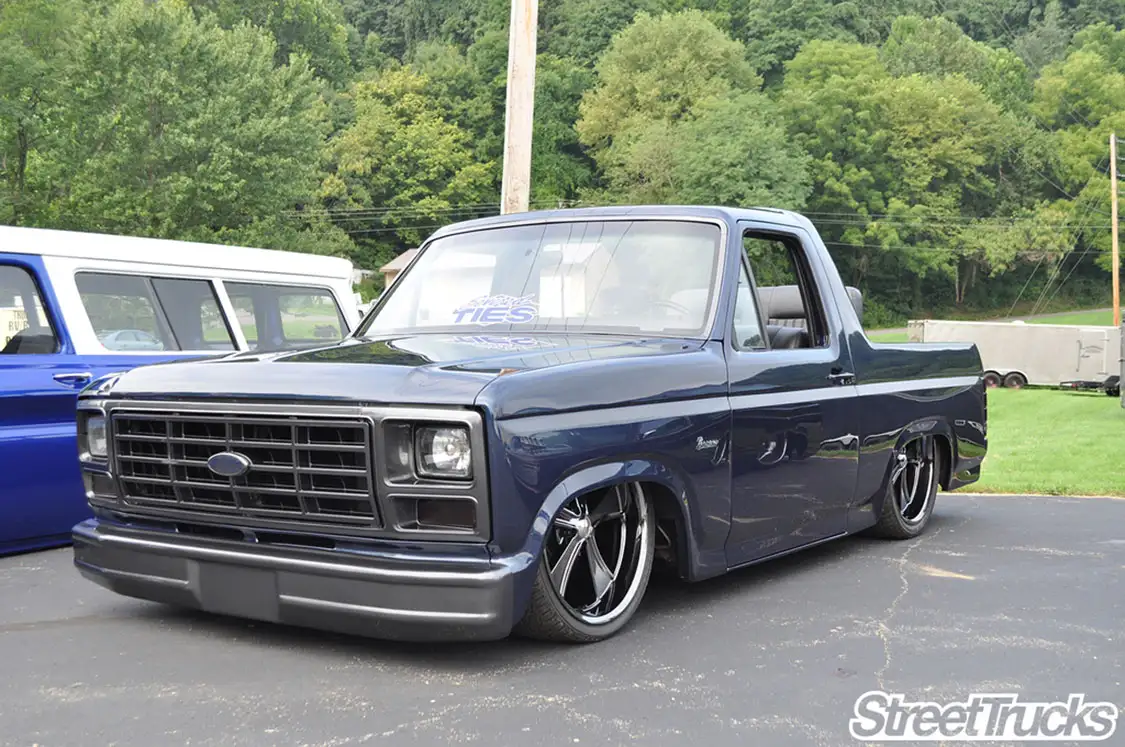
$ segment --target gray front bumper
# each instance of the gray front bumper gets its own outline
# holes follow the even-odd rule
[[[417,641],[450,640],[493,640],[507,636],[512,626],[513,570],[481,560],[402,559],[346,553],[265,546],[247,547],[239,543],[132,530],[91,519],[73,528],[74,565],[87,578],[119,594],[222,614],[385,639]]]

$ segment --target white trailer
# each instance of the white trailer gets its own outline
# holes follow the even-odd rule
[[[982,357],[986,385],[1017,388],[1027,385],[1057,386],[1077,383],[1094,388],[1112,386],[1111,377],[1121,376],[1123,346],[1122,329],[1110,326],[1029,324],[1019,321],[1007,322],[932,320],[913,320],[908,323],[908,338],[915,342],[972,342],[976,344]]]

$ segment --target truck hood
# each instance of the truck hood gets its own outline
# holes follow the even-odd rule
[[[520,372],[537,371],[568,365],[595,365],[600,361],[665,355],[700,349],[700,341],[619,337],[603,335],[530,335],[512,336],[427,334],[377,339],[350,339],[328,347],[267,353],[240,353],[201,360],[158,363],[130,370],[113,383],[112,397],[191,398],[302,399],[373,404],[422,404],[473,405],[484,388],[499,377],[519,378]]]

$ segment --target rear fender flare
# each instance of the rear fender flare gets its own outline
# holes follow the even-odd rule
[[[913,421],[905,426],[896,439],[892,454],[897,454],[907,443],[920,435],[927,434],[941,437],[944,442],[944,461],[941,474],[937,477],[942,486],[948,485],[952,475],[953,467],[957,462],[956,449],[957,439],[948,421],[943,416],[930,416]],[[876,508],[876,516],[881,512],[883,501],[886,497],[892,472],[896,460],[892,457],[888,462]]]

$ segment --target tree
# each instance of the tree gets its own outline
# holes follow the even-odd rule
[[[93,17],[77,34],[59,81],[68,96],[53,103],[47,118],[57,140],[32,177],[46,196],[38,217],[41,223],[65,228],[162,237],[204,239],[270,219],[314,195],[325,129],[324,110],[308,63],[298,56],[290,65],[275,66],[276,44],[269,34],[244,23],[226,31],[209,20],[197,21],[187,7],[174,3],[153,4],[142,0],[117,0],[106,14]]]
[[[277,43],[275,59],[279,65],[287,64],[293,54],[304,55],[317,75],[337,85],[345,84],[351,73],[351,63],[348,45],[348,33],[342,8],[338,0],[189,0],[203,17],[210,12],[225,29],[247,22],[270,32]]]
[[[794,209],[803,208],[811,189],[807,155],[790,140],[775,105],[759,92],[745,92],[733,98],[707,100],[694,107],[691,119],[677,121],[655,120],[632,139],[620,160],[607,171],[611,193],[627,202],[689,204],[719,204],[737,206],[767,206]]]
[[[953,22],[941,17],[900,16],[893,23],[890,36],[881,49],[881,56],[889,72],[897,77],[916,73],[939,76],[959,74],[980,85],[992,100],[1008,109],[1022,110],[1032,94],[1031,78],[1027,65],[1008,49],[998,49],[971,39]]]
[[[1000,108],[988,99],[981,87],[960,74],[936,75],[914,72],[898,77],[891,75],[873,48],[836,42],[810,42],[788,66],[782,101],[795,136],[813,156],[814,192],[811,211],[831,216],[823,232],[834,247],[843,272],[862,287],[873,273],[887,277],[905,272],[913,278],[912,301],[920,300],[922,279],[932,274],[958,280],[964,274],[961,265],[974,223],[961,217],[996,205],[995,184],[988,171],[1002,158],[1004,123]],[[967,285],[956,286],[955,300],[961,302]]]
[[[334,168],[324,179],[321,194],[326,206],[332,210],[366,211],[366,216],[355,221],[340,213],[339,221],[368,244],[399,250],[415,246],[438,225],[454,218],[458,211],[498,199],[491,189],[494,164],[475,159],[470,134],[447,118],[428,93],[428,77],[406,68],[386,71],[376,79],[357,83],[352,92],[356,120],[336,137],[332,145]]]
[[[41,0],[13,0],[0,4],[0,222],[23,223],[34,200],[27,192],[28,170],[38,148],[43,146],[42,138],[49,137],[49,128],[44,120],[44,109],[66,98],[66,89],[59,85],[59,68],[65,56],[73,28],[83,22],[81,4],[67,0],[48,2]]]
[[[759,87],[761,82],[747,63],[742,45],[726,36],[698,10],[691,10],[655,17],[641,12],[633,24],[619,34],[597,63],[597,84],[581,101],[577,126],[580,138],[599,162],[613,154],[606,154],[615,141],[637,127],[659,120],[673,122],[688,116],[697,103],[713,98],[721,98]]]

